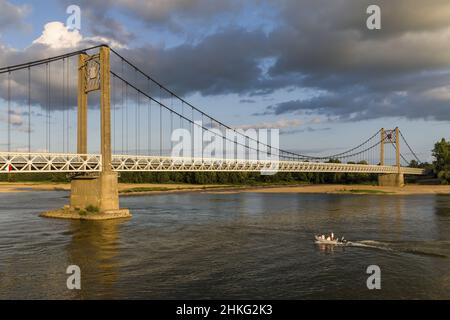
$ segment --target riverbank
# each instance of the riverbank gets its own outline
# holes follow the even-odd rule
[[[213,189],[226,189],[234,186],[224,185],[210,185],[188,184],[145,184],[119,183],[119,193],[122,195],[131,195],[149,193],[185,192],[188,191],[203,191]],[[13,192],[50,191],[70,191],[70,183],[35,182],[0,182],[0,193]]]
[[[433,194],[450,194],[450,185],[407,185],[401,188],[393,187],[385,187],[369,185],[306,185],[304,186],[282,187],[266,188],[258,190],[258,192],[265,193],[321,193],[344,194],[369,194],[392,195],[410,195]],[[251,190],[245,190],[245,192],[251,192]]]
[[[436,194],[450,194],[450,185],[407,185],[403,188],[372,186],[374,185],[261,185],[257,186],[243,185],[209,185],[187,184],[141,184],[121,183],[119,186],[119,191],[122,196],[131,195],[142,195],[184,192],[230,193],[247,192],[276,193],[326,193],[349,194],[371,194],[394,195]],[[70,184],[66,183],[52,183],[48,182],[44,183],[28,182],[0,182],[0,193],[11,192],[50,191],[66,191],[70,190]]]

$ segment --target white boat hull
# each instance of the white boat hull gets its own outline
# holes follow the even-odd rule
[[[345,244],[341,242],[336,239],[337,240],[329,240],[323,239],[318,236],[315,236],[315,243],[322,244],[337,245],[341,245]]]

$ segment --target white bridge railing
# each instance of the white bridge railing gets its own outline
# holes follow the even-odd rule
[[[42,172],[97,172],[101,171],[101,155],[62,154],[54,153],[0,153],[0,173],[19,173]]]
[[[112,155],[112,167],[114,171],[122,172],[163,171],[179,171],[183,172],[197,171],[260,172],[325,172],[370,173],[397,173],[397,166],[386,166],[355,164],[348,164],[313,162],[287,161],[253,160],[218,159],[214,158],[183,158],[151,156]],[[0,153],[0,173],[62,172],[72,173],[95,172],[100,172],[102,168],[101,163],[101,155],[95,154],[70,154],[48,153]],[[418,175],[424,174],[424,169],[401,167],[401,172],[405,174]]]

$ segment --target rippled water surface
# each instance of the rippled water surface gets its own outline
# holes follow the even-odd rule
[[[0,298],[57,298],[163,298],[266,298],[270,299],[345,298],[417,298],[450,299],[450,197],[429,195],[419,196],[280,194],[247,193],[227,194],[188,193],[121,198],[121,205],[131,209],[134,218],[128,220],[95,222],[46,219],[38,217],[39,212],[62,206],[68,202],[67,193],[63,192],[0,193]],[[348,247],[320,247],[312,241],[314,233],[331,231],[344,236],[356,244]],[[69,291],[66,286],[66,267],[72,263],[81,267],[82,291]],[[381,266],[381,290],[368,290],[366,286],[366,267],[373,264]]]

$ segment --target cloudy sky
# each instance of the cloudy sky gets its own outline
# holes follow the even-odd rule
[[[153,0],[64,0],[34,1],[0,0],[0,65],[4,66],[80,48],[96,43],[106,42],[142,67],[147,72],[209,114],[235,127],[277,127],[282,129],[281,147],[305,153],[320,153],[326,150],[339,150],[354,146],[383,127],[392,128],[399,126],[422,160],[430,160],[430,151],[434,142],[442,137],[450,138],[450,0],[385,0]],[[81,7],[81,31],[68,32],[64,25],[67,18],[66,9],[71,3]],[[381,30],[369,30],[366,26],[367,8],[372,3],[381,7]],[[4,125],[5,113],[0,113],[0,126]]]

